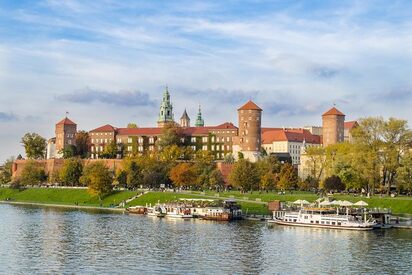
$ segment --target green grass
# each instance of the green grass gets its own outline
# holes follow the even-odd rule
[[[197,199],[201,198],[210,199],[210,198],[204,196],[187,194],[178,193],[164,192],[150,192],[130,202],[127,206],[131,206],[140,205],[144,206],[147,204],[151,204],[153,205],[157,203],[165,203],[175,201],[180,199],[181,198],[197,198]]]
[[[79,206],[99,206],[108,207],[111,205],[117,205],[122,201],[133,196],[137,192],[127,191],[117,191],[107,196],[100,202],[97,196],[93,196],[88,193],[86,189],[74,189],[67,188],[63,189],[53,188],[31,188],[23,190],[19,190],[6,188],[0,188],[0,200],[5,200],[8,198],[14,201],[38,203],[53,204],[73,205],[77,202]]]

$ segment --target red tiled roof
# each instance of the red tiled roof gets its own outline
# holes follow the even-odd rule
[[[271,143],[276,141],[280,141],[303,142],[303,140],[308,143],[315,144],[319,144],[321,143],[320,136],[316,135],[312,135],[308,130],[304,129],[281,129],[279,130],[269,130],[262,132],[262,144],[266,144]]]
[[[351,130],[352,129],[360,125],[358,123],[357,121],[347,121],[349,122],[344,122],[344,128],[347,129]]]
[[[332,108],[323,114],[322,116],[332,115],[345,116],[342,112],[341,112],[336,108],[334,107]]]
[[[98,128],[92,130],[89,132],[112,132],[116,131],[116,128],[108,124],[103,126],[102,126]]]
[[[229,122],[225,122],[225,123],[215,126],[211,126],[208,128],[215,129],[239,129],[235,126],[234,125],[234,124]]]
[[[60,124],[67,125],[78,125],[72,121],[68,118],[67,117],[57,123],[56,125],[62,125]]]
[[[156,127],[149,127],[145,128],[118,128],[117,130],[118,135],[160,135],[162,132],[162,128]]]
[[[238,109],[239,110],[257,110],[262,111],[262,109],[256,105],[253,101],[249,100],[248,102]]]

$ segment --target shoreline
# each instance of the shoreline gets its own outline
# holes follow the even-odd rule
[[[15,201],[6,201],[2,200],[1,199],[0,204],[21,205],[41,206],[46,207],[68,208],[76,209],[95,210],[99,210],[117,212],[124,212],[127,210],[124,208],[112,208],[108,207],[90,206],[72,205],[66,204],[62,204],[42,203],[29,202]]]

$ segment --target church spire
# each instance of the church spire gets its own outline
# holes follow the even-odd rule
[[[186,109],[185,109],[180,119],[180,123],[181,127],[187,128],[185,127],[190,127],[190,119],[186,111]]]
[[[158,127],[163,127],[165,123],[174,122],[173,111],[173,107],[170,101],[170,95],[168,90],[168,86],[166,86],[163,96],[159,112],[158,125]]]
[[[198,127],[203,127],[204,125],[204,121],[202,117],[201,108],[200,104],[199,103],[199,108],[196,121],[195,126]]]

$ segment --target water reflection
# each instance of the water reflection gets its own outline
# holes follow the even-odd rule
[[[201,274],[210,273],[252,274],[261,273],[272,274],[276,273],[287,274],[305,273],[314,274],[325,273],[342,274],[379,273],[404,274],[412,271],[412,233],[407,230],[395,230],[364,232],[287,227],[245,221],[228,223],[194,220],[165,219],[96,211],[81,211],[72,209],[44,208],[4,205],[0,205],[0,234],[2,238],[0,249],[0,273],[26,273],[146,273]]]

